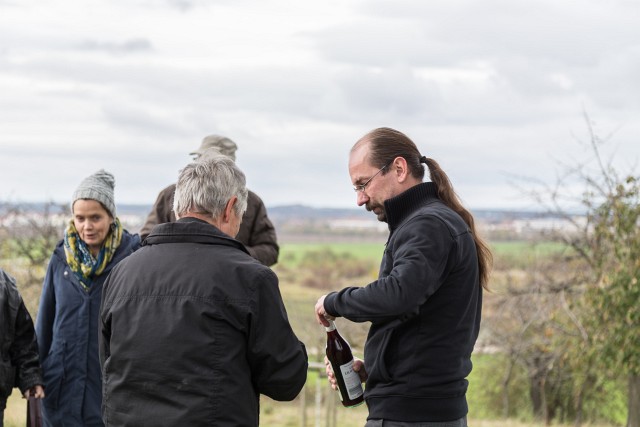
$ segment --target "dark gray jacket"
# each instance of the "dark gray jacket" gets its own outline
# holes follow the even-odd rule
[[[32,320],[19,293],[13,278],[0,269],[0,412],[5,408],[7,399],[16,385],[22,393],[36,385],[43,385],[38,355],[37,341]]]
[[[365,397],[369,410],[369,417],[409,422],[444,421],[459,419],[467,414],[466,392],[468,376],[472,367],[470,357],[479,331],[482,300],[475,243],[467,225],[457,214],[438,199],[434,183],[422,183],[385,202],[385,209],[390,232],[377,280],[362,288],[348,288],[327,296],[323,305],[329,314],[342,316],[357,322],[371,321],[371,327],[366,341],[364,359],[368,379],[366,384]]]
[[[103,420],[107,426],[257,426],[259,419],[259,393],[277,400],[291,400],[297,396],[306,381],[307,357],[304,345],[297,339],[289,324],[275,274],[249,255],[243,245],[206,222],[193,218],[183,218],[176,222],[157,225],[138,251],[114,269],[105,284],[101,312],[101,336],[100,351],[104,385],[103,404]]]

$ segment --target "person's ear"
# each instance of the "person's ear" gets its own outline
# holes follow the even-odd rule
[[[230,222],[231,218],[231,216],[235,208],[235,206],[238,201],[238,200],[237,196],[233,196],[233,197],[229,199],[225,207],[224,212],[223,218],[224,222]]]
[[[402,157],[396,157],[390,166],[390,172],[394,173],[399,183],[405,182],[409,175],[410,175],[406,159]]]

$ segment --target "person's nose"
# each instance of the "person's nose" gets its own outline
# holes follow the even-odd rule
[[[369,199],[369,198],[364,191],[361,191],[357,192],[357,205],[360,206],[364,205]]]

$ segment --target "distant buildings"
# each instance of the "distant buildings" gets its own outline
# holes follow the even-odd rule
[[[268,214],[275,226],[281,241],[286,241],[289,237],[298,240],[310,235],[322,236],[326,239],[341,238],[363,238],[384,239],[388,231],[387,224],[376,219],[375,215],[362,209],[316,208],[299,205],[268,207]],[[537,212],[479,210],[473,212],[478,228],[491,240],[504,240],[523,239],[557,232],[568,233],[584,228],[586,224],[586,217],[579,215],[564,217]],[[37,226],[47,224],[51,227],[59,228],[61,234],[70,218],[69,208],[65,205],[52,203],[15,205],[0,202],[0,228],[20,228],[27,231]],[[118,216],[126,229],[134,233],[138,232],[144,223],[151,207],[143,205],[117,205]]]

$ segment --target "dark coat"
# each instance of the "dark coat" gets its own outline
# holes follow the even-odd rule
[[[248,195],[246,212],[243,216],[239,231],[235,239],[244,244],[250,255],[257,259],[266,266],[277,264],[279,252],[275,228],[267,215],[266,207],[258,195],[249,190]],[[154,226],[162,223],[175,222],[176,218],[173,209],[173,198],[176,186],[172,184],[160,192],[140,232],[143,241],[151,232]]]
[[[369,410],[369,417],[409,422],[449,421],[464,417],[467,413],[466,391],[468,383],[466,379],[472,368],[470,357],[479,332],[482,300],[477,256],[474,239],[462,218],[438,199],[434,183],[422,183],[385,202],[385,210],[391,234],[385,249],[378,280],[363,288],[348,288],[327,296],[323,305],[329,314],[342,316],[357,322],[370,321],[371,327],[366,341],[364,359],[368,379],[366,384],[365,397]]]
[[[140,237],[124,231],[120,245],[102,274],[93,280],[88,291],[84,289],[67,263],[62,240],[58,243],[50,260],[44,282],[36,324],[41,365],[43,370],[46,396],[43,403],[43,419],[50,425],[79,426],[101,426],[101,376],[98,353],[98,319],[103,283],[113,267],[136,250],[140,245]]]
[[[0,269],[0,412],[5,408],[7,399],[16,385],[22,393],[36,385],[43,385],[38,357],[38,348],[32,319],[29,314],[19,293],[13,278]]]
[[[102,305],[100,354],[104,379],[103,420],[107,426],[257,426],[259,419],[259,393],[277,400],[292,400],[298,395],[306,380],[308,363],[305,348],[292,331],[279,290],[276,274],[249,255],[242,244],[205,222],[194,218],[184,218],[175,222],[156,226],[138,251],[115,268],[105,284]]]

